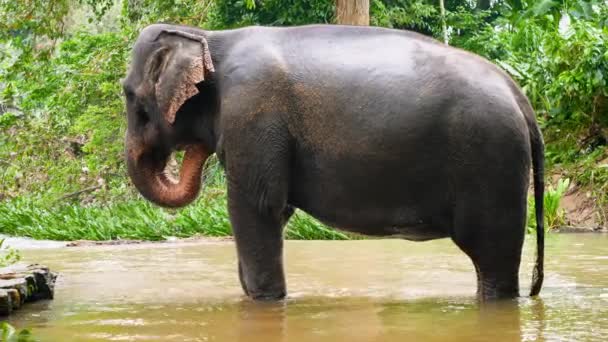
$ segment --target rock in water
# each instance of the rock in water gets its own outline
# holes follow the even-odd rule
[[[0,268],[0,316],[4,315],[8,315],[14,310],[19,308],[26,302],[48,299],[53,299],[54,295],[54,286],[57,275],[50,271],[48,267],[37,264],[20,264],[22,263]]]

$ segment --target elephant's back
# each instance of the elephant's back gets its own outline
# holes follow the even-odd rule
[[[381,156],[389,158],[404,154],[404,150],[423,151],[432,146],[446,146],[465,142],[457,141],[460,129],[466,129],[467,125],[488,131],[496,130],[527,134],[525,121],[515,99],[508,77],[491,64],[481,58],[456,49],[450,49],[434,43],[393,33],[386,35],[393,47],[385,48],[378,45],[376,36],[354,39],[348,43],[341,43],[342,51],[334,54],[329,48],[292,59],[284,56],[281,63],[284,67],[290,107],[289,112],[292,132],[303,145],[332,154],[349,154],[366,155],[372,159]],[[367,46],[367,41],[376,48],[364,55],[362,46]],[[355,57],[348,58],[344,51]]]
[[[428,148],[439,146],[443,152],[451,145],[465,145],[466,141],[457,140],[496,130],[519,135],[527,134],[527,127],[518,106],[508,77],[495,66],[482,58],[458,49],[447,47],[434,40],[411,32],[378,28],[322,25],[286,28],[250,27],[233,33],[229,51],[224,51],[226,58],[219,63],[218,74],[222,75],[221,88],[223,108],[237,116],[246,116],[259,121],[262,116],[275,115],[284,116],[291,134],[303,149],[327,155],[349,155],[355,158],[365,156],[370,160],[381,160],[406,155],[405,150],[423,151]],[[469,134],[473,126],[477,133]]]
[[[490,139],[495,148],[517,141],[521,150],[527,147],[527,128],[512,91],[508,76],[484,59],[461,50],[447,47],[434,40],[411,32],[378,28],[322,25],[281,28],[252,27],[239,31],[239,43],[233,43],[227,59],[221,63],[219,74],[224,75],[223,87],[240,89],[222,99],[225,109],[230,102],[233,115],[245,115],[241,111],[251,111],[250,116],[260,122],[261,116],[276,115],[284,117],[301,155],[323,160],[313,162],[331,164],[335,161],[361,160],[402,169],[401,176],[421,179],[431,168],[448,174],[450,155],[476,153],[459,149],[471,144],[470,139]],[[334,169],[355,170],[349,162],[339,162]]]

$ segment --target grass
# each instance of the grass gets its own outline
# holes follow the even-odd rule
[[[64,204],[51,207],[41,206],[32,201],[16,199],[0,203],[0,233],[17,236],[23,236],[37,239],[60,240],[105,240],[132,239],[158,241],[171,237],[187,237],[198,235],[213,237],[229,236],[232,234],[226,208],[225,192],[220,189],[207,189],[204,195],[194,204],[179,210],[168,210],[157,207],[143,200],[134,200],[121,203],[104,205],[98,204],[87,206]],[[289,222],[285,235],[287,239],[302,240],[345,240],[353,236],[329,228],[302,212],[297,212]]]
[[[317,220],[306,214],[299,211],[290,219],[286,232],[286,238],[293,240],[342,240],[357,239],[357,236],[335,230],[320,223]]]
[[[561,200],[569,188],[570,183],[570,179],[559,179],[555,187],[550,185],[546,187],[545,191],[544,202],[545,226],[545,230],[548,231],[557,228],[565,223],[565,211],[560,206]],[[534,197],[530,196],[528,200],[528,232],[534,232],[536,225],[536,217],[535,212]]]
[[[170,210],[157,207],[143,200],[134,200],[106,205],[98,204],[86,206],[75,204],[62,204],[51,207],[41,206],[32,200],[16,199],[0,202],[0,233],[16,236],[30,237],[36,239],[59,240],[67,241],[76,240],[114,240],[127,239],[161,241],[171,237],[185,238],[197,235],[212,237],[224,237],[233,235],[226,210],[225,191],[218,189],[207,189],[204,196],[192,205],[179,210]],[[303,212],[297,211],[290,220],[285,232],[286,239],[295,240],[345,240],[362,238],[356,235],[338,231],[326,226]],[[557,186],[547,186],[544,200],[546,229],[550,230],[564,224],[566,214],[560,207],[560,202],[571,182],[566,179],[558,181]],[[534,200],[530,197],[528,203],[528,231],[533,233],[535,225]]]
[[[560,208],[560,204],[561,200],[567,191],[569,187],[570,183],[570,179],[559,179],[555,187],[551,186],[547,187],[547,193],[544,198],[544,208],[546,212],[545,217],[547,225],[547,229],[551,229],[559,226],[565,224],[565,214],[564,210]]]

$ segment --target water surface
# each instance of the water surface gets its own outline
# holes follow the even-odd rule
[[[290,341],[608,341],[608,236],[593,234],[549,235],[547,243],[546,282],[539,299],[524,297],[516,301],[491,305],[479,305],[475,299],[475,276],[470,260],[448,240],[419,243],[396,240],[346,241],[291,241],[286,243],[286,265],[290,298],[282,303],[266,304],[254,303],[243,297],[236,273],[234,245],[230,242],[210,242],[38,249],[22,251],[27,260],[45,263],[60,274],[54,301],[32,304],[11,316],[10,322],[19,327],[28,327],[43,341],[245,341],[249,342]],[[532,238],[526,245],[521,274],[522,295],[528,291],[534,251]]]

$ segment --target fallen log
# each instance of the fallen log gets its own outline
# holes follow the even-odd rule
[[[24,303],[54,298],[54,286],[57,275],[50,271],[48,267],[37,264],[26,264],[20,263],[5,267],[0,269],[0,316],[4,316],[9,315],[12,311],[20,308]]]

